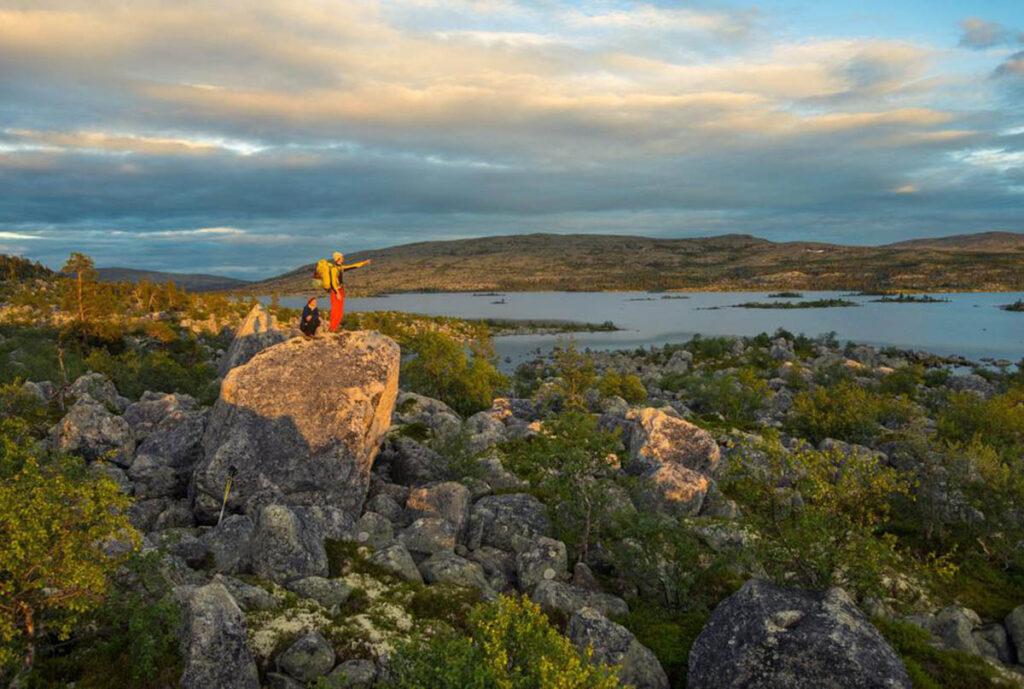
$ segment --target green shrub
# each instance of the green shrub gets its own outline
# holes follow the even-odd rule
[[[585,392],[596,384],[597,378],[591,358],[581,353],[577,349],[574,341],[570,340],[559,344],[552,353],[555,371],[557,377],[553,389],[563,406],[568,409],[584,410],[586,406],[584,398]]]
[[[879,390],[885,394],[894,395],[904,395],[908,397],[914,397],[917,391],[917,385],[925,381],[924,367],[917,365],[908,365],[896,369],[881,379]]]
[[[8,384],[0,384],[0,418],[18,418],[25,422],[33,435],[40,438],[44,436],[49,428],[59,419],[59,410],[43,402],[37,397],[25,391],[19,381]]]
[[[647,400],[647,391],[640,378],[633,374],[623,374],[609,370],[604,373],[598,381],[597,388],[603,397],[619,396],[630,404],[639,404]]]
[[[558,536],[584,560],[590,545],[599,535],[599,529],[611,521],[610,511],[614,505],[610,500],[605,477],[609,474],[610,461],[621,447],[618,435],[599,429],[596,417],[577,411],[566,411],[545,421],[541,432],[531,438],[505,445],[506,466],[519,476],[529,481],[539,496],[550,506]]]
[[[632,632],[641,644],[647,647],[655,654],[666,673],[673,689],[686,689],[688,658],[692,645],[706,624],[709,614],[706,610],[682,612],[659,606],[634,601],[631,605],[631,612],[626,616],[616,620]]]
[[[525,598],[501,596],[494,602],[481,604],[470,614],[465,635],[452,631],[443,631],[426,640],[399,647],[391,663],[392,677],[384,686],[397,689],[615,689],[620,686],[612,668],[590,664],[588,654],[582,654],[551,625],[538,606]]]
[[[759,535],[752,543],[759,562],[774,580],[819,589],[839,584],[864,596],[886,594],[882,579],[893,572],[905,571],[911,567],[893,535],[885,532],[893,497],[910,493],[907,479],[873,455],[866,453],[821,452],[813,450],[787,451],[777,439],[768,439],[741,452],[739,461],[731,462],[721,489],[741,503],[745,524]]]
[[[479,343],[471,347],[469,354],[461,341],[437,331],[425,331],[413,337],[402,347],[413,356],[403,363],[401,374],[404,387],[418,393],[441,400],[463,415],[469,415],[490,407],[497,391],[507,385],[507,380],[492,364],[483,345]]]
[[[719,416],[728,424],[746,428],[756,425],[756,414],[764,408],[768,395],[768,388],[766,382],[759,378],[753,368],[742,368],[734,375],[722,373],[708,373],[663,379],[661,384],[664,389],[687,393],[688,402],[695,412],[707,419]]]
[[[854,443],[864,443],[876,436],[881,415],[883,410],[879,397],[861,387],[847,381],[830,387],[820,386],[811,391],[800,392],[794,398],[787,424],[792,433],[818,443],[827,437]]]
[[[697,334],[686,345],[686,349],[693,354],[693,360],[695,364],[720,360],[731,354],[736,339],[731,337],[705,337]]]
[[[940,437],[951,442],[967,443],[976,439],[1004,453],[1018,455],[1024,450],[1024,387],[1015,387],[1004,393],[985,400],[969,392],[958,392],[950,394],[945,406],[941,409],[937,424]]]
[[[110,553],[103,547],[115,538],[133,548],[139,540],[124,514],[130,501],[112,480],[93,476],[78,459],[48,454],[32,439],[28,425],[20,419],[0,420],[0,540],[4,545],[0,550],[0,673],[24,661],[30,667],[41,630],[66,639],[83,615],[99,606],[108,590],[110,574],[127,556]]]
[[[1001,686],[1010,687],[1016,684],[1001,681],[995,670],[981,657],[954,650],[938,648],[931,644],[931,635],[926,631],[910,623],[875,617],[874,624],[902,658],[911,678],[914,689],[988,689]]]

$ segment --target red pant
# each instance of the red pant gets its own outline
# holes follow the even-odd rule
[[[343,319],[344,311],[345,289],[342,285],[337,291],[330,291],[330,320],[329,331],[336,332],[339,328]]]

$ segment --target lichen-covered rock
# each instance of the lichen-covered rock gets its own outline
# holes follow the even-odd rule
[[[369,559],[372,563],[394,574],[403,580],[416,583],[422,583],[422,577],[411,554],[405,546],[395,543],[373,553]]]
[[[219,374],[223,377],[232,369],[248,362],[262,350],[288,340],[289,334],[280,329],[275,317],[268,313],[261,304],[255,304],[236,331],[233,339],[228,349],[222,358],[219,365]]]
[[[137,442],[141,442],[169,415],[179,412],[195,411],[198,406],[196,400],[189,395],[174,393],[165,393],[146,391],[141,398],[127,407],[122,415],[132,429]]]
[[[386,546],[394,541],[394,532],[391,522],[381,515],[371,512],[365,512],[356,523],[353,530],[355,541],[358,543],[368,545],[376,550]]]
[[[415,555],[428,556],[439,552],[453,552],[456,541],[456,535],[454,527],[445,519],[426,517],[415,521],[398,534],[398,541]]]
[[[984,625],[973,631],[972,635],[980,654],[1004,664],[1013,663],[1016,656],[1010,644],[1006,629],[1001,623],[996,622]]]
[[[244,611],[270,610],[278,605],[278,600],[264,588],[246,583],[238,579],[220,574],[215,574],[214,580],[224,585],[238,606]]]
[[[610,594],[596,592],[587,590],[562,582],[550,580],[545,580],[537,585],[530,597],[544,609],[559,612],[565,615],[569,615],[586,607],[593,608],[607,617],[616,617],[623,616],[629,613],[629,607],[622,599]]]
[[[836,689],[910,689],[911,683],[900,658],[842,590],[833,588],[826,592],[813,592],[782,588],[761,580],[750,580],[737,592],[718,605],[694,644],[689,657],[688,686],[694,689],[818,689],[825,687]]]
[[[230,574],[249,571],[251,564],[251,542],[256,528],[252,520],[248,515],[227,515],[221,523],[204,533],[201,538],[208,548],[212,558],[214,571]]]
[[[401,527],[406,525],[405,512],[401,505],[391,496],[385,493],[379,493],[368,499],[365,506],[366,511],[380,514],[389,520],[393,526]]]
[[[113,382],[103,374],[93,372],[89,372],[76,379],[68,389],[69,396],[78,399],[86,396],[112,409],[123,411],[120,405],[121,398]]]
[[[128,468],[134,459],[135,439],[130,427],[122,417],[114,415],[102,404],[84,393],[67,413],[50,431],[50,439],[54,448],[62,452],[78,454],[88,461],[104,458],[121,467]]]
[[[973,635],[973,630],[981,625],[981,618],[972,610],[959,606],[948,606],[937,613],[931,625],[931,631],[947,647],[977,655],[981,654]]]
[[[378,671],[374,662],[364,659],[352,659],[339,664],[328,676],[325,682],[327,689],[370,689],[377,677]]]
[[[516,570],[519,589],[523,591],[530,591],[542,581],[563,580],[567,577],[568,560],[566,547],[563,542],[546,537],[539,537],[526,548],[519,551],[516,556]]]
[[[694,516],[700,512],[704,499],[712,485],[707,476],[684,466],[673,464],[663,464],[643,475],[644,481],[640,490],[640,499],[648,509],[676,516]]]
[[[402,424],[421,424],[426,427],[436,436],[444,436],[459,432],[462,424],[461,417],[447,405],[443,402],[416,393],[403,391],[399,394],[396,405],[395,423]]]
[[[193,481],[194,509],[201,521],[214,521],[219,510],[226,482],[232,467],[237,471],[229,498],[230,511],[246,511],[251,503],[278,502],[297,505],[331,505],[357,517],[365,500],[371,467],[384,434],[388,430],[397,389],[400,350],[394,341],[376,332],[359,331],[331,334],[309,340],[297,338],[262,351],[247,363],[231,370],[222,383],[220,396],[211,412],[204,440],[204,457],[196,468]]]
[[[286,586],[289,590],[303,598],[313,599],[323,607],[331,611],[337,611],[339,607],[347,601],[352,592],[351,588],[343,581],[339,579],[330,579],[317,576],[313,576],[292,581]]]
[[[540,536],[551,536],[551,525],[545,506],[534,496],[523,493],[485,496],[476,502],[471,510],[466,539],[468,547],[473,551],[483,546],[489,546],[503,550],[513,551],[515,536],[530,539]]]
[[[618,676],[623,684],[639,689],[670,689],[669,680],[658,660],[651,650],[639,643],[634,635],[624,627],[609,620],[596,609],[584,608],[572,614],[566,632],[569,639],[582,651],[593,649],[592,662],[600,664],[619,666]]]
[[[468,518],[470,503],[470,491],[458,482],[446,481],[411,489],[406,502],[406,509],[410,519],[414,520],[423,517],[438,517],[446,520],[453,526],[457,535],[463,534]]]
[[[512,590],[516,577],[516,562],[514,554],[488,546],[481,546],[480,548],[469,552],[467,558],[480,564],[491,587],[494,591],[504,592]]]
[[[1004,622],[1010,642],[1016,652],[1016,656],[1020,661],[1024,661],[1024,604],[1013,609],[1006,617]]]
[[[629,412],[626,417],[631,426],[628,442],[631,464],[639,474],[662,465],[677,465],[697,472],[708,473],[713,472],[720,459],[720,451],[713,437],[702,429],[680,418],[670,415],[659,409],[645,408]]]
[[[381,453],[381,460],[387,465],[391,479],[404,486],[415,486],[441,480],[448,462],[435,451],[411,438],[403,436],[396,436],[388,439]]]
[[[277,658],[278,668],[302,683],[314,682],[318,677],[326,675],[334,666],[335,654],[331,645],[318,632],[310,632],[300,637],[286,650]]]
[[[127,473],[135,485],[135,496],[141,498],[185,496],[194,466],[202,455],[202,440],[206,425],[206,415],[201,412],[174,411],[168,414],[147,436],[138,447],[135,459]]]
[[[252,569],[257,575],[279,583],[284,583],[297,579],[312,576],[327,576],[329,567],[321,531],[306,522],[289,506],[273,504],[260,509],[251,546]]]
[[[439,552],[420,563],[419,568],[425,582],[429,584],[444,583],[475,588],[488,595],[494,595],[480,565],[450,552]]]
[[[224,586],[217,581],[185,592],[185,620],[183,642],[184,668],[180,682],[181,689],[259,689],[259,679],[256,664],[247,645],[247,636],[244,616]]]

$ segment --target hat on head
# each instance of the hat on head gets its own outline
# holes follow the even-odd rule
[[[333,260],[336,261],[342,260],[344,257],[342,253],[337,251],[335,251],[332,256]]]

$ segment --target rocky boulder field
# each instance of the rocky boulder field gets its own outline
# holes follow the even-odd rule
[[[591,662],[612,665],[622,685],[636,688],[908,688],[923,685],[876,623],[911,625],[931,649],[955,650],[982,660],[1000,682],[1019,684],[1024,668],[1024,604],[998,620],[926,592],[912,578],[889,577],[890,590],[863,596],[852,588],[780,585],[767,562],[736,556],[725,569],[730,582],[670,668],[663,647],[673,644],[637,621],[653,599],[679,601],[679,581],[693,581],[700,567],[676,572],[651,541],[612,530],[610,523],[651,524],[655,535],[686,526],[702,563],[752,551],[757,537],[743,520],[752,510],[731,494],[736,469],[760,461],[760,441],[776,435],[781,458],[807,450],[870,459],[888,468],[917,461],[880,436],[795,437],[792,424],[795,401],[825,375],[839,375],[864,388],[925,360],[926,356],[778,337],[762,344],[736,339],[717,357],[747,362],[756,346],[775,374],[746,391],[739,364],[702,372],[702,351],[591,353],[587,364],[611,381],[634,375],[642,384],[642,401],[626,401],[624,391],[592,381],[578,392],[580,412],[619,445],[607,458],[558,484],[559,468],[523,472],[521,457],[547,433],[549,415],[573,403],[555,363],[545,357],[521,368],[513,382],[518,396],[500,397],[489,408],[464,418],[445,403],[399,387],[402,354],[396,342],[375,332],[357,331],[306,339],[269,334],[254,316],[221,361],[223,378],[217,403],[204,408],[188,395],[148,392],[135,400],[125,399],[103,375],[85,375],[73,385],[74,402],[48,435],[52,446],[84,457],[134,498],[129,515],[181,608],[181,688],[228,689],[385,686],[395,652],[410,640],[429,637],[440,620],[465,606],[511,594],[528,596]],[[939,390],[987,400],[997,394],[996,384],[976,373],[958,370],[938,381],[910,381],[915,400]],[[803,499],[795,479],[781,478],[770,487],[783,509],[799,514]],[[933,429],[940,422],[917,401],[914,422]],[[939,490],[950,512],[973,509],[967,501]],[[43,400],[54,394],[45,384],[25,383],[25,389]],[[587,503],[582,520],[568,522],[565,510]],[[882,413],[876,423],[895,433],[894,422]]]

